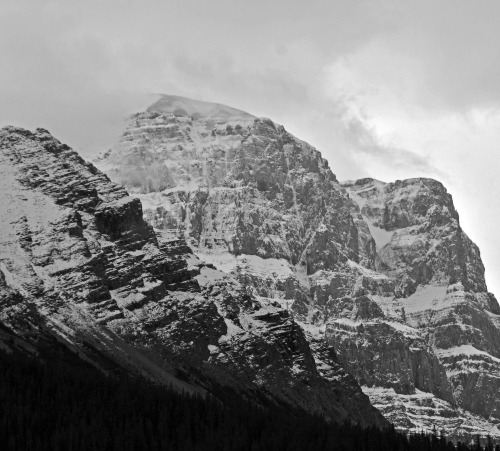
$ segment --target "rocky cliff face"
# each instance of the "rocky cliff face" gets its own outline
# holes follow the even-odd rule
[[[161,113],[163,105],[160,101],[144,113],[136,115],[117,147],[97,164],[145,203],[149,221],[156,227],[195,241],[198,249],[221,248],[235,255],[245,254],[286,260],[304,266],[304,272],[312,273],[319,269],[334,267],[338,260],[346,261],[350,255],[355,260],[359,259],[357,230],[351,218],[347,197],[318,151],[298,140],[268,119],[251,119],[235,117],[230,121],[208,118],[197,119]],[[327,206],[338,206],[336,213],[327,210]]]
[[[462,230],[451,197],[440,183],[430,179],[413,179],[387,184],[367,179],[344,184],[358,205],[360,213],[378,233],[387,234],[386,242],[382,242],[376,263],[377,269],[394,280],[396,288],[395,292],[404,311],[406,323],[424,333],[446,371],[453,390],[453,397],[458,406],[481,416],[498,425],[499,396],[495,393],[498,387],[498,362],[499,306],[494,296],[487,291],[479,249]]]
[[[131,195],[142,201],[147,222],[167,236],[182,237],[199,258],[236,279],[254,299],[280,306],[303,329],[320,375],[327,380],[346,380],[353,376],[384,415],[402,429],[414,430],[436,426],[453,434],[486,433],[499,436],[496,413],[500,399],[496,393],[498,305],[493,295],[487,293],[479,251],[461,229],[451,197],[438,181],[415,179],[388,184],[368,179],[340,184],[318,151],[289,134],[284,128],[268,119],[258,118],[226,107],[164,96],[154,105],[133,117],[120,142],[96,163],[114,180],[124,184]]]
[[[215,384],[231,387],[243,395],[260,402],[280,402],[325,415],[335,421],[348,419],[366,424],[386,424],[379,412],[373,408],[355,380],[347,374],[331,348],[321,342],[323,359],[329,370],[323,371],[313,355],[303,330],[288,311],[273,299],[256,295],[236,278],[200,261],[186,244],[185,238],[201,237],[203,229],[196,235],[196,212],[206,194],[192,195],[187,190],[191,211],[176,219],[190,226],[189,231],[178,237],[166,230],[156,230],[144,221],[141,202],[69,148],[41,128],[33,132],[8,126],[0,131],[0,191],[2,210],[0,219],[0,346],[8,350],[14,347],[36,354],[43,343],[72,350],[106,371],[130,371],[184,390],[206,392]],[[137,187],[140,192],[163,188],[166,180],[160,167],[153,182]],[[153,161],[144,148],[145,167]],[[154,113],[145,113],[153,122],[159,119]],[[240,246],[251,246],[242,238]],[[268,253],[280,252],[271,247]]]

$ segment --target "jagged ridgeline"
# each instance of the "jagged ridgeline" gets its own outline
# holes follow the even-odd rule
[[[200,273],[197,277],[209,302],[215,303],[227,329],[210,343],[210,356],[198,360],[217,367],[239,365],[243,355],[252,371],[244,380],[268,390],[270,380],[298,380],[311,384],[303,368],[313,368],[321,381],[338,386],[341,394],[352,389],[349,399],[361,399],[352,382],[354,378],[385,418],[404,431],[446,429],[451,435],[478,434],[500,437],[500,337],[499,306],[494,296],[487,291],[479,250],[461,228],[452,198],[440,182],[428,179],[413,179],[388,183],[367,179],[339,183],[319,151],[288,133],[282,125],[228,107],[164,95],[154,105],[132,117],[120,141],[95,163],[113,180],[124,185],[133,198],[141,199],[144,216],[166,243],[184,239],[197,260]],[[300,333],[300,346],[287,344],[291,356],[284,376],[264,358],[269,351],[262,349],[261,359],[250,353],[246,337],[257,335],[255,324],[264,325],[276,335]],[[225,292],[229,279],[260,310],[228,307]],[[293,399],[298,392],[295,387],[285,394]],[[295,356],[296,349],[308,349],[306,353]],[[318,398],[306,397],[312,406]],[[146,303],[136,314],[148,308]]]

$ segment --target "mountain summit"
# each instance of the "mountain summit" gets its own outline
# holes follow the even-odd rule
[[[155,112],[165,114],[173,114],[179,116],[189,116],[194,119],[219,120],[223,121],[238,120],[254,120],[255,116],[240,110],[224,105],[186,98],[179,96],[161,94],[159,99],[147,108],[147,112]]]

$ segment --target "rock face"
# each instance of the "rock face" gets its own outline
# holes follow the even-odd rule
[[[248,254],[267,258],[286,259],[295,265],[300,263],[308,273],[334,267],[339,260],[358,259],[358,245],[357,230],[351,218],[347,197],[318,151],[298,140],[268,119],[252,119],[232,117],[230,121],[203,118],[196,120],[189,117],[161,113],[164,104],[160,101],[146,112],[136,115],[119,145],[97,164],[113,179],[125,185],[129,192],[144,201],[148,220],[157,228],[183,235],[197,243],[197,248],[212,249],[220,247],[234,255]],[[153,174],[154,179],[142,179],[142,173]],[[338,206],[340,211],[327,211],[327,206]],[[157,172],[164,175],[157,178]]]
[[[340,184],[319,152],[270,120],[225,107],[165,95],[145,111],[134,116],[119,143],[95,163],[143,203],[144,217],[156,230],[173,239],[184,239],[197,257],[238,281],[245,293],[257,301],[279,306],[303,329],[318,370],[324,380],[345,382],[354,376],[374,404],[397,427],[408,430],[431,429],[434,424],[454,435],[478,433],[500,436],[497,412],[499,404],[497,368],[500,309],[493,295],[487,292],[479,250],[461,229],[451,197],[440,183],[430,179],[413,179],[387,184],[369,178]]]
[[[406,323],[424,333],[446,371],[452,387],[453,397],[457,405],[470,412],[480,415],[496,425],[499,421],[498,373],[499,369],[499,306],[494,296],[487,291],[479,249],[462,230],[451,197],[440,183],[430,179],[413,179],[387,184],[368,179],[344,184],[359,207],[359,212],[375,230],[380,229],[390,234],[390,240],[379,249],[376,265],[378,270],[389,276],[395,283],[395,291],[405,312]]]
[[[288,311],[273,299],[257,296],[236,278],[200,261],[193,253],[183,237],[175,237],[167,231],[156,230],[144,221],[141,203],[137,197],[130,197],[123,187],[111,182],[106,175],[41,128],[33,132],[8,126],[0,131],[0,191],[2,210],[0,218],[0,347],[8,350],[14,347],[36,354],[42,343],[69,349],[106,371],[129,371],[184,390],[203,392],[210,391],[215,384],[229,387],[257,402],[280,402],[325,415],[335,421],[350,420],[365,424],[387,424],[379,412],[373,408],[355,380],[346,373],[333,350],[321,342],[325,371],[317,364],[303,330]],[[166,181],[163,169],[153,172],[145,169],[144,173],[153,174],[155,180],[137,188],[144,191],[163,188]],[[205,194],[192,197],[192,211],[181,224],[194,223],[186,237],[195,230],[196,209],[201,207]],[[145,148],[143,155],[146,167],[153,161]],[[146,113],[154,122],[159,119],[154,113]]]

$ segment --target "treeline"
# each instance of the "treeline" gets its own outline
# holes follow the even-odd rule
[[[110,378],[82,362],[76,363],[61,359],[45,364],[37,360],[0,351],[0,449],[16,451],[144,450],[221,451],[272,451],[369,450],[378,451],[493,450],[493,446],[458,444],[458,448],[444,438],[435,435],[416,434],[409,437],[392,429],[363,428],[350,424],[328,424],[322,418],[276,406],[261,408],[234,395],[226,395],[224,403],[214,398],[184,394],[140,380],[124,377]]]

